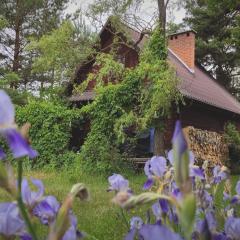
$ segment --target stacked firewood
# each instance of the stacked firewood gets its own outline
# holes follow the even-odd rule
[[[222,165],[228,165],[227,163],[229,158],[228,153],[228,146],[225,141],[223,136],[220,134],[215,132],[203,130],[198,129],[190,126],[183,129],[188,143],[189,149],[191,149],[195,155],[196,163],[200,165],[206,160],[208,160],[211,164],[213,166],[217,164]]]

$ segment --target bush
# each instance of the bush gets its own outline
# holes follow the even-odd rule
[[[32,142],[33,147],[40,153],[41,153],[34,163],[34,167],[35,166],[41,167],[47,164],[51,164],[59,167],[66,164],[70,164],[72,162],[73,152],[68,152],[69,148],[69,144],[71,137],[71,133],[72,125],[80,121],[80,115],[78,110],[73,109],[69,109],[65,106],[59,105],[55,103],[44,101],[36,102],[38,101],[33,101],[26,105],[21,107],[17,107],[16,111],[16,115],[17,123],[20,126],[27,122],[31,123],[31,127],[29,132],[30,138]]]
[[[231,167],[234,172],[236,172],[235,170],[237,169],[237,173],[238,172],[240,172],[239,166],[238,169],[237,166],[240,165],[240,133],[237,129],[235,125],[232,123],[228,123],[225,128],[225,137],[227,141],[229,148],[229,155]]]

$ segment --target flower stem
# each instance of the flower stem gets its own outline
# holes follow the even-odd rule
[[[127,219],[122,208],[120,208],[120,211],[123,219],[126,225],[127,229],[129,229],[129,224]]]
[[[35,232],[32,224],[30,220],[24,204],[22,198],[21,193],[22,175],[22,159],[19,159],[18,162],[18,195],[17,200],[19,208],[25,223],[27,227],[29,232],[32,237],[33,240],[38,240],[38,239]]]

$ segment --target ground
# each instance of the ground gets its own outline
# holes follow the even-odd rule
[[[90,240],[118,240],[123,239],[124,234],[128,231],[126,225],[120,216],[121,212],[119,208],[111,203],[111,200],[114,194],[106,191],[108,187],[107,177],[88,174],[84,173],[74,174],[70,172],[57,171],[52,171],[43,172],[37,171],[25,172],[24,176],[41,179],[45,186],[46,195],[55,195],[59,201],[62,201],[71,188],[71,186],[77,182],[82,182],[86,184],[90,191],[91,197],[89,202],[81,202],[78,200],[75,201],[73,209],[75,214],[77,215],[78,221],[79,229],[85,232],[90,236],[85,239]],[[125,176],[129,179],[131,188],[135,191],[139,193],[145,180],[143,175],[135,174],[137,175]],[[8,198],[5,192],[1,191],[0,194],[0,199],[8,200]],[[132,212],[126,217],[129,219],[136,214]],[[44,232],[44,229],[39,229],[39,232]]]
[[[85,202],[75,201],[73,209],[78,218],[78,224],[80,229],[88,234],[87,240],[120,240],[124,239],[124,235],[128,230],[126,224],[121,216],[121,212],[119,208],[111,203],[111,199],[113,194],[106,191],[108,187],[107,177],[84,173],[72,173],[68,171],[55,171],[29,171],[25,172],[25,176],[41,179],[44,183],[46,190],[46,195],[55,195],[59,201],[63,200],[66,195],[71,188],[71,186],[77,182],[82,182],[86,184],[90,190],[91,198],[89,202]],[[146,179],[143,174],[132,174],[123,175],[128,178],[130,183],[130,187],[137,193],[141,192],[143,184]],[[145,210],[141,210],[137,212],[129,212],[126,216],[128,220],[135,215],[145,216]],[[218,201],[217,205],[220,210],[222,207],[222,199],[223,185],[218,190]],[[5,192],[1,191],[0,194],[0,199],[8,200],[8,198]],[[240,176],[232,176],[233,189]],[[38,230],[41,236],[46,231],[42,228]]]

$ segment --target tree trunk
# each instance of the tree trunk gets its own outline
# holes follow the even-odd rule
[[[165,36],[166,20],[166,10],[165,1],[163,0],[157,0],[158,6],[158,10],[159,24],[162,31]]]
[[[19,64],[20,46],[20,34],[21,28],[20,13],[19,7],[20,9],[19,3],[20,5],[19,0],[17,0],[16,3],[16,9],[15,26],[15,32],[14,49],[14,56],[12,70],[13,72],[18,73],[19,68]],[[17,84],[15,83],[11,83],[11,88],[17,88]]]
[[[155,128],[154,141],[154,155],[157,156],[163,156],[165,155],[164,140],[164,133],[163,128],[162,128],[159,126]]]
[[[159,155],[163,156],[165,155],[164,138],[164,132],[163,127],[159,126],[158,125],[155,129],[154,140],[154,155],[159,156]],[[161,31],[165,38],[166,28],[166,8],[169,1],[169,0],[166,1],[166,5],[165,3],[165,0],[157,0],[158,8],[159,28],[160,26]],[[164,120],[158,120],[161,122]]]

